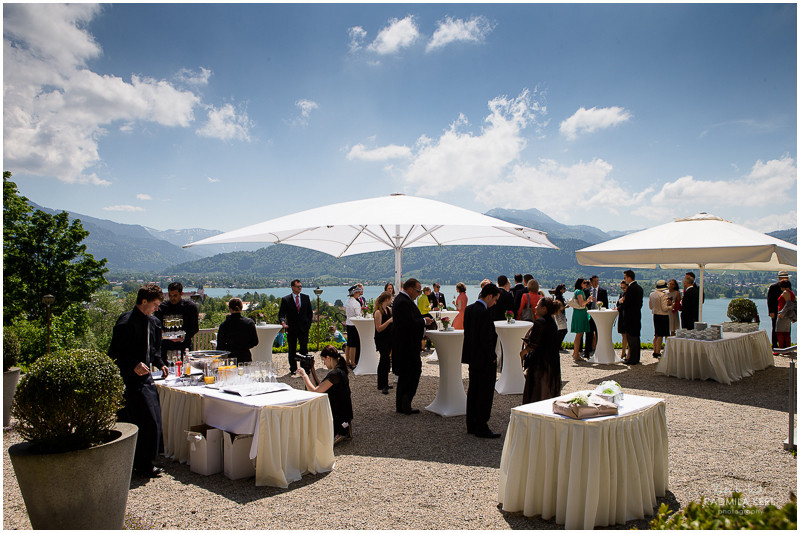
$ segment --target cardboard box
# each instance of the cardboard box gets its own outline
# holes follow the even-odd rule
[[[203,424],[204,425],[193,426],[185,432],[190,443],[190,471],[203,475],[210,475],[222,472],[223,468],[223,461],[222,430]]]
[[[251,477],[255,475],[255,461],[249,458],[250,450],[252,445],[253,435],[241,434],[236,434],[224,432],[223,438],[224,474],[228,478],[233,480]]]

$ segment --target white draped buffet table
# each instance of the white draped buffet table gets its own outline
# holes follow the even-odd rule
[[[316,473],[332,471],[334,465],[332,416],[327,395],[293,389],[265,394],[243,397],[200,386],[169,387],[170,379],[165,382],[157,382],[162,414],[163,436],[166,456],[184,463],[189,460],[189,443],[184,432],[192,426],[204,423],[233,433],[254,435],[249,457],[256,460],[256,485],[287,488],[289,483],[299,480],[304,473]]]
[[[360,343],[360,348],[359,363],[353,370],[354,375],[377,375],[378,355],[374,340],[375,331],[374,318],[354,317],[351,320],[355,326],[358,332]]]
[[[435,343],[438,354],[439,366],[439,384],[436,397],[432,403],[425,408],[444,417],[466,415],[466,395],[462,378],[462,367],[461,360],[464,335],[463,330],[441,331],[431,331],[426,332],[427,336]]]
[[[267,324],[263,325],[257,325],[256,328],[259,344],[251,349],[252,360],[260,362],[272,362],[272,348],[276,337],[278,333],[283,327],[279,324]]]
[[[494,322],[505,359],[502,366],[501,375],[494,389],[500,394],[523,394],[525,381],[519,353],[522,348],[522,339],[534,323],[527,321],[517,321],[510,323],[504,320]]]
[[[584,420],[575,420],[552,413],[552,399],[512,408],[501,459],[498,499],[504,511],[520,512],[529,517],[540,515],[545,521],[553,518],[567,529],[583,529],[620,524],[652,514],[657,506],[657,497],[664,497],[668,486],[668,441],[665,403],[663,399],[626,395],[621,403],[618,415]]]
[[[712,379],[720,383],[727,384],[752,375],[757,371],[775,365],[770,341],[765,329],[750,333],[742,333],[724,332],[722,340],[708,341],[671,337],[667,337],[664,354],[656,367],[655,373],[681,378],[701,380]]]
[[[613,346],[612,337],[612,329],[614,322],[618,315],[618,311],[609,309],[594,309],[587,312],[594,321],[596,325],[598,338],[594,354],[588,361],[592,363],[609,364],[621,363],[622,359],[617,356]],[[590,343],[590,338],[585,340]]]

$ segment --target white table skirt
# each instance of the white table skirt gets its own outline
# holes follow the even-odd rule
[[[667,338],[664,355],[654,371],[657,373],[681,378],[703,380],[710,379],[729,385],[733,382],[752,375],[757,371],[775,365],[769,338],[765,329],[750,333],[737,333],[727,332],[723,333],[723,339],[715,341],[706,341],[671,337]]]
[[[575,420],[552,413],[552,399],[525,405],[512,409],[501,459],[498,498],[504,511],[519,512],[530,517],[539,515],[546,520],[553,518],[567,529],[591,529],[596,526],[619,524],[653,514],[657,498],[665,495],[668,484],[668,441],[665,403],[663,399],[626,395],[617,416],[580,420]]]
[[[622,359],[617,356],[613,346],[612,337],[612,330],[614,322],[618,315],[618,311],[609,309],[602,310],[588,310],[590,316],[595,322],[598,336],[596,348],[594,354],[589,361],[593,363],[606,364],[612,364],[621,363]]]
[[[230,432],[255,435],[249,456],[256,459],[256,486],[266,485],[287,488],[289,483],[299,480],[303,473],[317,473],[331,471],[334,465],[332,416],[327,395],[298,390],[283,391],[246,397],[241,397],[202,387],[187,387],[177,388],[158,386],[166,456],[184,462],[189,460],[189,444],[184,432],[192,426],[204,423]]]
[[[252,360],[259,362],[272,362],[272,348],[276,337],[282,328],[281,324],[267,324],[265,325],[256,327],[257,334],[259,342],[256,346],[251,349]]]
[[[360,344],[360,348],[359,363],[353,371],[354,375],[377,375],[378,359],[379,358],[374,340],[375,330],[374,318],[355,317],[351,319],[358,332]]]
[[[439,358],[439,383],[435,400],[425,409],[445,417],[466,415],[466,395],[462,378],[462,365],[461,360],[464,334],[463,330],[453,330],[451,331],[428,331],[427,336],[435,343]]]
[[[496,382],[495,390],[500,394],[523,394],[525,380],[519,355],[522,348],[522,339],[534,323],[527,321],[517,321],[510,324],[505,320],[494,322],[499,341],[502,345],[502,350],[504,359],[500,379]]]

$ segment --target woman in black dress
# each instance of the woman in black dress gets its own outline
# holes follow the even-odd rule
[[[556,303],[550,298],[540,298],[536,308],[536,320],[526,335],[520,355],[525,373],[525,384],[523,394],[523,404],[545,400],[559,396],[561,389],[561,375],[558,338],[558,328],[553,316],[557,308]]]
[[[302,367],[298,368],[298,373],[304,381],[306,390],[321,393],[327,393],[331,407],[334,429],[334,445],[339,444],[342,440],[352,438],[352,427],[353,413],[347,363],[334,346],[328,345],[321,350],[320,357],[329,371],[325,378],[320,383],[312,367],[312,376],[319,385],[315,385]]]
[[[391,345],[392,340],[393,320],[391,313],[392,294],[386,290],[378,296],[374,303],[374,311],[373,315],[375,324],[375,331],[374,338],[375,344],[380,356],[377,372],[377,387],[383,394],[387,395],[390,388],[388,381],[390,367]]]

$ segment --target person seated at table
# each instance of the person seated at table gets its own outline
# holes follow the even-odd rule
[[[559,396],[561,389],[561,374],[559,350],[560,349],[558,327],[554,319],[560,304],[550,298],[541,298],[537,303],[535,310],[537,317],[533,325],[525,336],[522,349],[520,353],[525,376],[525,383],[522,400],[524,404],[540,401]]]
[[[346,361],[332,345],[326,345],[320,353],[320,358],[329,371],[325,378],[320,383],[312,366],[312,376],[315,383],[313,383],[303,368],[298,368],[298,373],[303,379],[306,390],[319,393],[327,393],[333,418],[334,432],[334,445],[339,444],[342,440],[352,438],[352,428],[353,412],[348,374],[348,367]]]
[[[393,387],[389,384],[388,379],[391,362],[390,363],[391,349],[391,342],[393,326],[393,318],[391,312],[391,306],[392,296],[390,292],[385,291],[378,296],[374,303],[375,309],[373,314],[375,325],[374,341],[380,356],[377,371],[377,387],[384,395],[388,395],[388,390]]]
[[[252,362],[252,357],[250,349],[257,345],[259,341],[255,323],[252,319],[242,316],[243,304],[240,298],[234,296],[228,303],[230,313],[219,327],[217,338],[217,349],[231,352],[229,357],[236,358],[238,362]]]
[[[453,300],[454,306],[458,314],[453,321],[453,328],[457,330],[463,330],[464,313],[467,306],[468,300],[466,293],[467,289],[465,283],[460,282],[455,286],[458,294],[457,297]]]
[[[527,321],[531,321],[535,320],[535,312],[538,302],[541,297],[539,293],[539,283],[534,279],[528,280],[527,288],[527,292],[522,295],[519,308],[516,315],[520,320]]]
[[[784,279],[779,282],[779,287],[783,290],[778,300],[778,309],[776,325],[776,333],[779,348],[786,348],[790,346],[791,342],[791,324],[797,320],[797,308],[795,295],[791,289],[791,284],[788,279]]]

